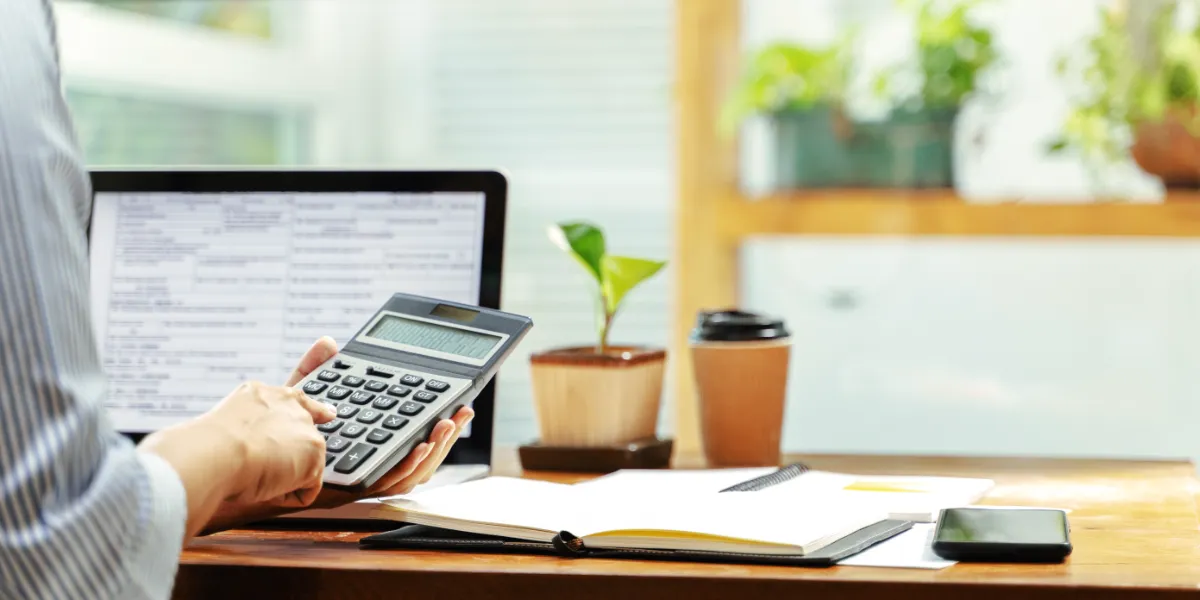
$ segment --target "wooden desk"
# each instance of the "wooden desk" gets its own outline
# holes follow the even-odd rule
[[[619,600],[681,598],[692,600],[740,598],[955,598],[969,595],[974,600],[1009,597],[1031,600],[1044,597],[1123,598],[1188,593],[1200,591],[1200,529],[1197,517],[1198,480],[1190,463],[1108,461],[808,456],[796,457],[822,469],[867,473],[938,474],[991,477],[998,483],[985,504],[1070,507],[1075,551],[1066,565],[958,565],[938,571],[843,567],[828,569],[699,564],[448,553],[359,550],[355,543],[362,533],[232,531],[196,541],[184,552],[176,587],[177,599],[349,598],[364,600],[387,598],[552,598]],[[499,474],[518,474],[514,458],[506,452],[496,469]],[[525,474],[534,478],[571,481],[581,476]]]

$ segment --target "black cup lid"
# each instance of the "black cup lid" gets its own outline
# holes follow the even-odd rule
[[[767,340],[785,338],[791,335],[782,320],[741,310],[724,310],[720,311],[703,311],[698,314],[696,326],[691,337],[697,341],[744,341]]]

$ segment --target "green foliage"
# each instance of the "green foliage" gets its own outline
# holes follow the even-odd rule
[[[913,17],[916,33],[916,64],[894,66],[880,74],[876,79],[875,92],[882,96],[896,95],[892,92],[895,78],[912,74],[921,84],[917,93],[893,99],[898,103],[914,108],[943,109],[959,107],[983,88],[981,78],[998,63],[1000,56],[994,44],[992,32],[974,21],[974,10],[987,0],[897,0],[897,4]]]
[[[602,354],[607,352],[609,335],[614,320],[623,301],[634,288],[657,273],[665,266],[666,262],[640,258],[607,254],[605,238],[602,230],[593,224],[585,222],[563,222],[550,227],[548,234],[553,243],[573,257],[591,274],[597,285],[597,324],[599,341],[597,351]]]
[[[768,45],[753,54],[742,74],[741,81],[723,108],[720,123],[721,130],[728,133],[741,121],[752,114],[771,113],[812,107],[819,104],[840,104],[844,101],[849,74],[853,63],[851,52],[855,36],[852,30],[832,44],[822,47],[780,42]]]
[[[1125,12],[1109,9],[1100,9],[1100,28],[1087,42],[1081,55],[1066,54],[1058,59],[1057,71],[1060,78],[1072,85],[1073,107],[1063,125],[1061,136],[1047,145],[1047,152],[1058,153],[1074,150],[1091,166],[1098,169],[1127,158],[1134,129],[1141,124],[1161,122],[1170,112],[1181,115],[1193,134],[1200,134],[1200,117],[1192,116],[1192,111],[1200,102],[1200,24],[1184,29],[1176,25],[1180,2],[1165,4],[1150,22],[1150,30],[1145,32],[1146,48],[1137,47]]]
[[[999,60],[991,31],[974,23],[972,10],[986,0],[896,0],[915,19],[916,39],[916,59],[909,64],[890,67],[875,78],[874,92],[881,96],[892,96],[894,102],[934,109],[958,107],[980,88],[981,75]],[[792,43],[772,43],[752,55],[735,90],[724,106],[719,125],[722,132],[729,133],[745,118],[753,114],[769,114],[822,105],[840,106],[846,101],[850,79],[855,67],[854,46],[858,38],[858,29],[850,29],[831,45],[818,47]],[[897,78],[921,79],[920,89],[912,94],[893,92]]]

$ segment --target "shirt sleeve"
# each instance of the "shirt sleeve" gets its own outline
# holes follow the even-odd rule
[[[177,474],[164,460],[139,452],[109,424],[104,407],[106,387],[89,313],[86,232],[90,211],[90,187],[61,90],[55,33],[49,0],[0,0],[0,598],[96,598],[167,599],[172,589],[186,521],[186,493]]]

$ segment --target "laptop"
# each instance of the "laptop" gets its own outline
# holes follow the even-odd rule
[[[110,381],[106,410],[115,427],[135,441],[157,430],[204,413],[243,381],[252,380],[283,384],[304,352],[323,334],[343,345],[392,293],[404,292],[499,309],[507,191],[505,176],[489,171],[147,170],[93,170],[93,207],[88,234],[91,283],[90,296],[100,354]],[[473,403],[476,416],[425,488],[456,483],[487,476],[492,459],[495,379]],[[293,519],[363,519],[373,506],[368,500],[334,510],[311,510],[291,515]]]

